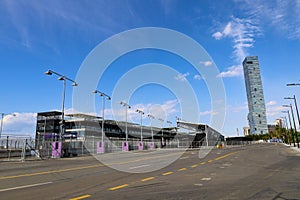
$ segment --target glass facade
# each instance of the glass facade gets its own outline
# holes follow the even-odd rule
[[[260,68],[257,56],[249,56],[244,59],[243,64],[244,73],[245,81],[247,96],[249,112],[248,116],[248,120],[250,128],[250,134],[264,134],[268,133],[268,130],[266,116],[266,110],[263,89],[261,77]]]

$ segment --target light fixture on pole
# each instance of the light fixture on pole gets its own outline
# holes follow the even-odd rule
[[[144,112],[141,110],[137,109],[136,112],[141,114],[141,143],[143,140],[142,127],[142,115],[144,115]]]
[[[63,86],[62,103],[62,119],[60,125],[60,140],[62,140],[64,135],[64,111],[66,90],[66,81],[68,81],[72,82],[72,86],[78,86],[78,84],[73,80],[69,78],[64,75],[62,75],[54,71],[50,70],[49,70],[45,72],[46,75],[50,75],[54,74],[58,76],[59,76],[58,80],[62,80],[63,82]]]
[[[128,133],[127,120],[128,122],[127,117],[128,109],[129,109],[132,107],[126,103],[121,101],[120,104],[126,107],[126,121],[125,128],[126,140],[127,143],[128,139]]]
[[[153,134],[152,121],[152,120],[156,118],[152,115],[150,114],[146,115],[148,116],[150,120],[150,125],[151,131],[152,143],[154,139]]]
[[[11,115],[15,117],[17,115],[13,113],[14,114],[9,114],[1,113],[1,122],[0,135],[0,139],[1,139],[3,127],[3,122],[5,114],[6,115]]]
[[[102,98],[102,120],[101,135],[101,140],[102,144],[100,145],[103,145],[102,147],[104,147],[104,136],[105,135],[104,128],[104,115],[105,103],[105,99],[110,100],[111,100],[110,96],[109,96],[106,94],[97,90],[94,90],[93,93],[95,94],[99,93],[99,94]]]
[[[291,108],[293,118],[295,130],[295,133],[297,146],[299,149],[299,144],[298,135],[295,122],[294,117],[292,106],[292,104],[289,105],[291,106],[287,105],[284,105],[284,107],[289,107]],[[297,103],[295,95],[292,97],[286,97],[283,99],[293,99],[294,101],[297,115],[299,126],[300,128],[300,121],[299,114],[297,106]]]
[[[294,146],[295,148],[296,144],[295,146],[294,132],[293,134],[294,131],[293,130],[292,123],[289,110],[285,111],[280,111],[283,113],[287,113],[288,114],[289,124],[290,122],[290,127],[292,135],[292,138]]]
[[[289,83],[291,84],[287,84],[287,86],[300,86],[300,83]]]

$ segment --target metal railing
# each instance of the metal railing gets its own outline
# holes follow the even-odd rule
[[[25,160],[27,156],[29,156],[33,155],[34,147],[34,143],[35,141],[31,138],[21,137],[9,136],[5,136],[0,139],[0,161],[20,160],[23,161]]]

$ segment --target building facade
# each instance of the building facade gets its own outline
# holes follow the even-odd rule
[[[250,134],[264,134],[268,133],[268,129],[266,115],[266,110],[263,89],[260,68],[257,56],[248,56],[243,60],[243,65],[245,81],[247,96],[249,112],[248,116],[248,120],[250,128]]]

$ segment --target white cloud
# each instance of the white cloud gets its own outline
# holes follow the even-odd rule
[[[266,103],[266,112],[268,113],[266,113],[268,117],[277,116],[281,113],[281,111],[285,110],[285,108],[281,106],[276,106],[277,104],[277,102],[273,100]]]
[[[194,79],[197,80],[202,80],[202,77],[200,75],[196,74],[195,76],[194,74]]]
[[[274,1],[267,1],[253,0],[251,1],[247,1],[243,2],[245,8],[247,13],[251,16],[256,18],[256,19],[260,20],[261,26],[262,28],[266,24],[269,26],[273,26],[275,30],[281,32],[283,36],[292,39],[300,39],[300,15],[297,14],[300,12],[300,1],[284,1],[280,0]]]
[[[187,81],[186,77],[189,76],[189,72],[182,74],[180,73],[174,77],[176,79],[174,80],[183,81],[181,82]]]
[[[177,99],[173,99],[175,100],[170,100],[166,101],[161,104],[150,104],[152,103],[144,104],[137,104],[131,105],[131,109],[128,109],[128,121],[134,121],[139,124],[140,116],[136,111],[137,109],[141,110],[146,114],[142,116],[144,117],[145,119],[150,112],[152,116],[153,114],[157,120],[158,118],[167,119],[167,116],[178,112],[178,109],[176,108],[179,103]],[[125,109],[121,104],[119,108],[114,108],[114,110],[110,109],[106,109],[106,118],[114,119],[116,120],[125,121],[126,117]]]
[[[243,67],[240,65],[236,65],[238,66],[232,66],[227,69],[227,71],[221,72],[219,75],[218,73],[218,77],[223,77],[221,78],[228,77],[233,77],[242,76],[243,74]]]
[[[243,105],[233,106],[232,105],[228,105],[226,109],[228,110],[226,111],[230,113],[233,112],[237,113],[239,112],[248,110],[248,106],[247,102],[243,102],[245,103]]]
[[[254,47],[255,37],[260,35],[261,31],[256,21],[257,20],[249,19],[243,19],[232,17],[232,20],[225,25],[222,32],[218,31],[213,34],[213,37],[218,40],[224,38],[229,38],[232,40],[233,46],[232,45],[233,51],[233,57],[235,61],[236,65],[240,65],[244,59],[247,55],[247,51],[248,49]],[[237,73],[238,71],[229,70],[232,72],[225,72],[220,76],[225,77],[232,77],[233,72],[235,77],[237,75],[235,74],[241,75],[241,73]]]
[[[208,111],[204,111],[199,113],[200,116],[213,115],[217,115],[218,113],[218,112],[210,110]]]
[[[268,117],[274,116],[278,116],[281,112],[281,111],[285,110],[285,108],[281,106],[268,106],[266,109],[267,113],[266,113]]]
[[[16,135],[20,136],[21,135],[25,136],[25,135],[33,137],[35,136],[36,122],[36,113],[17,113],[17,112],[13,114],[15,115],[9,114],[11,115],[6,115],[3,119],[3,128],[2,135]]]
[[[212,65],[213,64],[212,61],[200,61],[200,64],[202,64],[207,67]]]
[[[222,38],[223,34],[222,33],[218,31],[219,32],[216,32],[211,36],[217,40],[220,40]]]
[[[265,105],[270,106],[272,106],[277,104],[277,102],[275,101],[270,101]]]
[[[230,22],[228,23],[227,24],[224,29],[223,32],[224,36],[227,36],[231,34],[232,30],[232,23]]]

